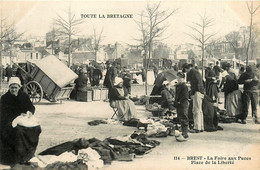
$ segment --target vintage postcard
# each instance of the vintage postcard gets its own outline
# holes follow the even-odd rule
[[[260,110],[259,106],[260,50],[260,1],[224,0],[219,1],[203,0],[170,0],[162,1],[152,0],[100,1],[88,0],[64,1],[60,0],[50,1],[33,0],[29,1],[0,0],[0,68],[1,81],[0,85],[1,107],[1,142],[14,150],[13,158],[8,150],[2,149],[0,169],[37,167],[45,169],[65,168],[72,169],[133,169],[140,170],[195,169],[260,169]],[[14,125],[8,133],[4,130],[12,123],[14,118],[25,112],[29,115],[34,114],[33,120]],[[19,134],[11,141],[21,141],[10,144],[9,137],[12,133]],[[28,96],[28,100],[17,98],[21,93]],[[24,127],[22,134],[17,133],[17,128]],[[1,160],[10,157],[9,163]],[[16,93],[15,88],[21,91]]]

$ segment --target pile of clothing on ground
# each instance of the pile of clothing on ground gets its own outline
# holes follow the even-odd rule
[[[127,126],[136,127],[140,130],[144,130],[146,135],[149,137],[161,137],[174,136],[175,130],[179,129],[178,128],[177,122],[176,118],[168,118],[164,117],[166,118],[157,118],[139,119],[133,118],[128,121],[124,121],[123,125]]]
[[[82,138],[71,141],[66,142],[61,144],[47,149],[31,159],[30,162],[34,167],[34,168],[53,169],[61,169],[64,167],[67,169],[98,169],[102,168],[106,164],[111,164],[111,162],[115,160],[120,161],[131,161],[138,155],[143,155],[150,152],[153,147],[159,146],[160,142],[153,140],[148,140],[146,134],[142,133],[138,133],[134,132],[133,134],[127,136],[119,137],[113,137],[107,138],[102,141],[95,138],[87,139]],[[16,165],[20,168],[21,168],[21,165]],[[23,166],[27,165],[22,165]]]
[[[219,122],[224,123],[232,123],[236,122],[236,120],[235,116],[229,116],[226,110],[220,110],[218,111],[219,115]]]

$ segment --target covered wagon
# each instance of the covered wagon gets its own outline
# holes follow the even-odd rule
[[[50,55],[38,61],[33,64],[34,66],[30,73],[30,76],[32,81],[29,81],[26,85],[25,91],[26,91],[30,98],[33,103],[36,103],[40,101],[43,97],[47,99],[48,101],[53,102],[69,98],[70,94],[74,87],[73,84],[74,81],[78,76],[70,69],[58,59],[54,56]]]

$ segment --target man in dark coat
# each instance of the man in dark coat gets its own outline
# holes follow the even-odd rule
[[[9,81],[9,91],[1,97],[0,106],[0,155],[0,163],[8,165],[13,165],[17,163],[25,163],[29,161],[34,155],[36,148],[38,144],[39,135],[41,132],[40,126],[32,127],[26,127],[18,125],[13,128],[12,123],[15,118],[21,115],[27,114],[29,118],[35,112],[35,108],[30,100],[29,96],[20,89],[21,85],[20,81],[18,77],[12,77]]]
[[[257,80],[256,76],[251,66],[247,66],[246,68],[246,72],[242,73],[238,80],[238,84],[244,84],[244,91],[242,96],[243,110],[243,114],[239,115],[238,119],[241,119],[242,122],[240,123],[246,124],[246,119],[248,114],[249,104],[249,103],[251,99],[251,104],[252,116],[255,120],[255,123],[259,124],[260,122],[260,121],[257,110],[258,100],[258,92],[259,94],[258,88],[259,80]]]
[[[92,86],[93,82],[93,74],[94,68],[92,64],[90,63],[87,69],[88,74],[90,83]]]
[[[13,71],[11,66],[9,65],[7,65],[6,70],[6,74],[7,80],[8,82],[11,76],[12,78]]]
[[[87,89],[88,91],[87,86],[88,82],[87,71],[84,67],[79,73],[79,77],[74,81],[76,85],[75,84],[76,96],[76,100],[79,101],[84,101],[84,99],[86,95]]]
[[[188,114],[189,100],[188,102],[189,97],[189,93],[187,85],[185,83],[185,74],[180,72],[177,73],[177,78],[178,82],[176,85],[176,91],[175,102],[175,106],[177,110],[177,115],[182,128],[182,135],[177,138],[176,139],[181,142],[184,141],[186,141],[188,137],[188,131],[189,121]]]
[[[189,81],[191,86],[191,90],[190,93],[193,103],[193,108],[192,108],[194,123],[194,129],[190,131],[193,133],[198,133],[203,131],[204,129],[203,119],[202,104],[202,100],[204,96],[204,88],[203,84],[202,77],[199,71],[191,67],[193,65],[186,63],[183,66],[185,72],[187,72],[187,81]]]
[[[108,88],[109,89],[111,89],[114,85],[115,78],[117,74],[117,72],[115,68],[113,67],[111,62],[109,61],[106,62],[107,68],[107,70],[104,81],[104,86]]]
[[[154,86],[150,95],[152,96],[155,95],[161,95],[161,92],[163,88],[163,82],[168,79],[165,78],[164,72],[161,72],[161,74],[160,72],[154,82]],[[162,98],[152,97],[149,99],[149,103],[151,104],[156,103],[160,103],[161,99]]]
[[[214,71],[213,70],[213,66],[214,65],[210,64],[208,69],[205,72],[206,86],[205,84],[206,90],[206,94],[213,100],[218,101],[218,90],[217,81],[217,77]]]
[[[87,91],[87,87],[88,81],[87,73],[86,69],[82,69],[79,73],[79,77],[74,81],[76,85],[75,84],[76,90],[76,91],[80,91],[84,92]]]
[[[219,77],[221,70],[220,65],[219,67],[219,62],[217,61],[215,66],[213,68],[214,74],[215,72],[216,77]]]
[[[92,86],[99,86],[100,81],[103,77],[102,71],[100,67],[97,65],[96,65],[93,71],[93,81],[91,85]]]
[[[155,62],[153,65],[153,69],[155,80],[157,78],[158,72],[158,67]]]
[[[173,67],[175,71],[178,71],[179,70],[178,65],[178,63],[175,63],[175,65]]]
[[[131,79],[132,81],[131,75],[129,71],[130,70],[125,70],[124,74],[123,72],[123,78],[122,76],[123,82],[123,84],[124,96],[128,96],[131,95]]]

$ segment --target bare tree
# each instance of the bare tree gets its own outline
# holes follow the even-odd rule
[[[232,31],[234,32],[231,32],[225,36],[226,40],[231,46],[235,54],[235,58],[238,58],[239,52],[239,45],[240,33],[236,31]]]
[[[102,42],[103,38],[103,36],[102,36],[104,28],[101,28],[103,29],[99,32],[101,33],[97,33],[96,27],[95,29],[93,26],[93,34],[91,38],[92,40],[92,49],[94,52],[95,57],[95,61],[97,61],[97,52],[99,51],[101,42]]]
[[[250,58],[253,59],[255,58],[255,54],[257,53],[258,49],[256,48],[257,44],[257,39],[259,35],[259,31],[260,31],[256,25],[253,25],[252,34],[252,40],[250,46]]]
[[[215,56],[215,52],[214,54],[216,48],[217,48],[218,41],[216,40],[211,40],[208,44],[206,48],[205,49],[207,53],[208,53],[210,57],[214,57]]]
[[[84,22],[80,19],[76,19],[75,16],[75,14],[71,12],[71,7],[69,7],[69,10],[67,12],[67,18],[63,17],[58,14],[57,15],[57,19],[55,19],[55,23],[57,24],[59,31],[59,33],[68,37],[68,64],[69,68],[71,64],[71,57],[72,47],[71,49],[72,43],[72,36],[76,36],[79,32],[78,26]]]
[[[248,3],[249,2],[246,2],[247,6],[250,16],[250,22],[249,31],[249,35],[248,42],[246,48],[246,67],[248,64],[249,50],[251,42],[252,42],[252,37],[253,21],[253,17],[256,12],[260,6],[259,4],[255,9],[254,6],[253,1],[251,1],[250,7]]]
[[[212,37],[216,35],[216,33],[208,33],[208,28],[214,25],[214,19],[208,16],[207,15],[205,11],[203,16],[199,15],[200,17],[200,22],[192,22],[192,24],[187,26],[190,28],[191,28],[194,33],[192,34],[188,34],[189,36],[197,42],[199,47],[201,48],[202,54],[202,78],[203,76],[204,68],[204,64],[205,50],[207,47],[209,41]]]
[[[51,41],[52,45],[51,43],[52,47],[52,55],[56,54],[55,53],[55,45],[56,39],[58,35],[58,31],[55,27],[55,23],[54,22],[51,32]]]
[[[6,50],[10,52],[10,58],[12,55],[12,51],[13,45],[16,40],[21,37],[23,33],[19,34],[17,33],[15,29],[15,25],[14,23],[8,24],[8,17],[3,17],[2,12],[1,10],[0,17],[0,67],[0,90],[2,87],[2,78],[3,72],[2,74],[3,69],[2,62],[2,51]],[[5,45],[5,49],[4,47]]]
[[[161,8],[161,4],[160,2],[157,4],[147,4],[146,9],[139,14],[140,18],[140,21],[135,21],[137,24],[138,28],[141,33],[141,37],[138,39],[136,39],[140,44],[144,51],[144,57],[146,62],[145,69],[145,73],[147,78],[147,73],[150,63],[151,56],[153,45],[154,42],[160,40],[158,39],[163,37],[162,36],[165,31],[165,30],[170,26],[164,22],[175,13],[178,9],[175,9],[171,11],[163,10],[159,9]],[[146,78],[145,87],[145,92],[147,96],[147,80]]]

